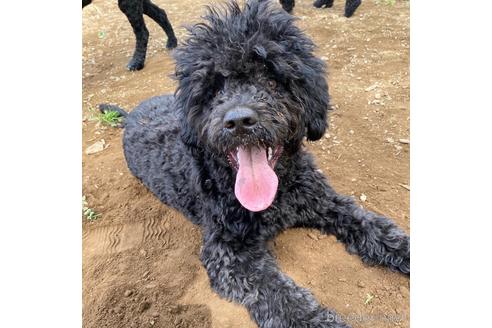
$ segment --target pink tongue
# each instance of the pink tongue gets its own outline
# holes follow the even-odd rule
[[[248,210],[255,212],[264,210],[270,206],[274,200],[278,185],[278,179],[274,171],[268,164],[266,150],[262,148],[255,147],[250,149],[240,147],[237,154],[239,167],[236,178],[235,187],[235,194],[240,203]]]

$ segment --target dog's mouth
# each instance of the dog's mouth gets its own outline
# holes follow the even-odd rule
[[[274,171],[275,166],[282,153],[283,148],[281,146],[273,147],[263,147],[257,146],[245,147],[241,146],[228,153],[228,159],[231,166],[237,170],[235,186],[235,194],[242,206],[251,211],[256,212],[264,210],[271,205],[275,197],[278,185],[278,178]]]

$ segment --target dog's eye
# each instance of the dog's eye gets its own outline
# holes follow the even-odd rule
[[[267,83],[268,87],[271,89],[275,89],[277,85],[276,81],[272,80],[268,80]]]

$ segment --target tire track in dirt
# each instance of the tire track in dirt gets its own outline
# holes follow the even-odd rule
[[[169,225],[166,219],[158,218],[152,218],[136,223],[109,225],[85,230],[82,237],[83,241],[83,247],[85,251],[84,255],[89,256],[109,254],[117,253],[134,248],[142,244],[158,241],[164,244],[168,243],[166,236]]]
[[[123,229],[123,225],[119,225],[114,227],[114,229],[112,229],[108,235],[109,242],[109,246],[108,249],[112,252],[117,252],[118,248],[118,247],[121,243],[120,233],[121,233]]]
[[[143,235],[143,242],[145,243],[152,240],[162,240],[167,231],[165,229],[164,224],[166,223],[165,220],[161,219],[152,218],[145,221],[143,227],[144,228]]]
[[[89,233],[87,230],[88,229],[82,229],[82,240],[84,240],[88,237]]]

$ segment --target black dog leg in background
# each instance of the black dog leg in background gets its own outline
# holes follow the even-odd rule
[[[313,4],[313,6],[317,8],[322,8],[320,7],[326,6],[328,8],[332,7],[333,5],[334,0],[316,0]]]
[[[145,25],[143,14],[143,3],[130,0],[119,0],[118,5],[120,9],[127,17],[133,29],[136,39],[136,44],[133,56],[127,66],[129,70],[141,70],[144,66],[146,56],[149,33]]]
[[[362,208],[350,197],[339,195],[328,185],[321,173],[310,171],[306,171],[304,176],[298,179],[304,183],[299,188],[297,193],[297,203],[304,206],[294,205],[288,205],[288,203],[295,204],[292,200],[287,200],[279,207],[286,211],[283,216],[293,215],[293,225],[312,228],[316,228],[325,233],[335,235],[337,239],[345,244],[347,249],[350,253],[359,255],[364,263],[371,265],[381,265],[406,274],[410,274],[410,239],[396,224],[386,217],[370,212]]]
[[[280,0],[280,4],[281,4],[283,9],[289,13],[291,13],[293,9],[295,6],[295,0]]]
[[[346,0],[345,7],[345,12],[344,14],[347,18],[352,16],[356,10],[360,5],[361,4],[361,0]]]
[[[162,27],[166,34],[168,38],[166,48],[171,49],[177,47],[177,40],[172,27],[164,10],[160,8],[154,4],[149,0],[143,0],[143,13],[151,18]]]
[[[345,10],[344,14],[347,18],[352,16],[361,3],[361,0],[346,0],[345,5]],[[316,0],[313,4],[314,7],[319,8],[324,7],[329,8],[333,6],[333,4],[334,0]]]
[[[225,298],[243,305],[247,308],[252,318],[260,328],[285,328],[292,327],[347,328],[351,327],[342,322],[335,312],[329,310],[320,305],[309,291],[296,285],[293,281],[279,270],[272,255],[264,242],[255,240],[239,240],[225,241],[221,231],[204,231],[204,243],[201,258],[209,276],[212,288],[220,295]],[[206,224],[204,228],[210,228],[211,225]]]

